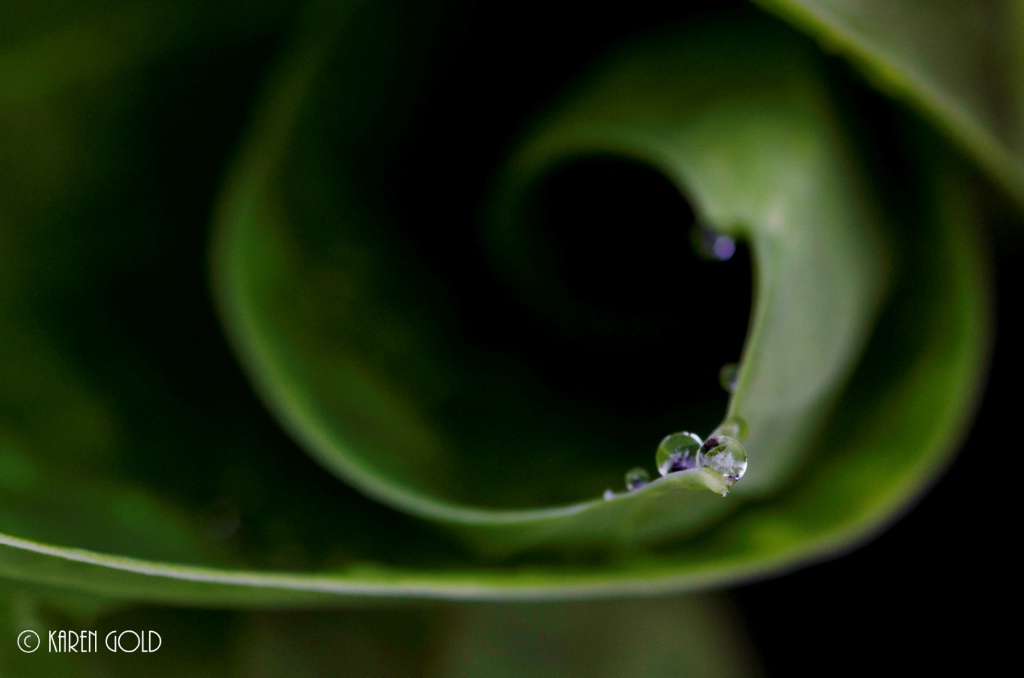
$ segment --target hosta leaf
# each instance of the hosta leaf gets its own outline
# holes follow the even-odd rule
[[[231,400],[249,403],[228,388],[202,393],[172,388],[182,376],[165,369],[168,387],[141,397],[138,388],[111,386],[109,400],[132,435],[119,438],[115,459],[152,444],[192,462],[194,488],[161,472],[111,464],[110,473],[153,484],[168,503],[186,506],[225,487],[241,498],[241,523],[259,537],[235,551],[206,534],[207,556],[108,550],[85,533],[55,546],[41,528],[0,538],[0,575],[133,600],[248,606],[327,604],[354,598],[562,598],[692,589],[753,577],[846,547],[881,526],[939,470],[970,410],[987,328],[977,242],[955,165],[930,137],[897,150],[919,178],[899,200],[872,195],[871,186],[885,180],[868,172],[823,84],[823,66],[806,43],[768,20],[739,14],[730,24],[702,24],[619,52],[534,127],[500,176],[487,206],[494,263],[527,300],[545,292],[533,289],[530,212],[536,183],[566,164],[600,154],[655,166],[686,196],[701,219],[748,242],[755,260],[756,300],[738,384],[726,414],[747,420],[750,470],[726,498],[687,487],[693,475],[673,474],[629,495],[604,502],[599,494],[641,455],[622,431],[651,426],[652,444],[665,434],[662,415],[680,408],[667,402],[659,416],[630,421],[620,412],[551,391],[528,361],[474,341],[448,280],[423,259],[411,233],[427,229],[452,252],[465,247],[430,213],[413,223],[395,178],[405,136],[428,98],[431,70],[442,59],[431,46],[445,19],[425,5],[399,15],[367,2],[317,16],[272,86],[225,193],[214,252],[215,284],[224,323],[253,384],[287,431],[324,466],[387,509],[332,486],[293,457],[275,458]],[[148,381],[147,370],[112,370],[120,345],[100,350],[109,334],[103,322],[81,322],[83,337],[70,341],[61,314],[28,305],[65,342],[86,383]],[[93,304],[104,295],[81,284],[87,268],[71,268],[50,294]],[[190,427],[149,420],[152,411],[176,412]],[[39,446],[46,440],[39,426],[17,429]],[[714,277],[691,284],[697,294],[714,292]],[[685,371],[672,377],[698,393],[716,384],[688,384]],[[442,523],[463,542],[420,522]],[[697,425],[715,426],[695,409]]]

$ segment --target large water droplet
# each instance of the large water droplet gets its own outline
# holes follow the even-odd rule
[[[697,464],[697,453],[702,443],[701,439],[693,433],[685,432],[677,432],[664,438],[657,449],[656,456],[656,463],[659,473],[664,476],[672,472],[695,468]]]
[[[715,430],[711,436],[727,436],[742,441],[747,437],[748,431],[748,427],[745,421],[739,417],[732,417],[722,422]]]
[[[711,472],[730,484],[740,479],[746,471],[748,463],[744,448],[740,442],[732,437],[724,435],[716,435],[709,438],[701,447],[698,453],[698,463],[703,470]]]
[[[735,363],[726,363],[721,369],[719,373],[719,381],[721,386],[729,393],[734,393],[738,378],[739,366]]]
[[[693,230],[691,236],[695,250],[700,257],[712,261],[726,261],[732,258],[736,250],[736,243],[731,237],[719,234],[710,228],[697,224]]]
[[[650,476],[647,470],[641,467],[636,467],[629,470],[625,475],[625,483],[627,490],[633,491],[641,488],[648,484],[650,480]]]

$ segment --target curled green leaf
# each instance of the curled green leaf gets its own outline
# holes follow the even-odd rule
[[[971,412],[988,333],[987,297],[975,221],[956,161],[929,135],[907,135],[895,151],[914,172],[902,197],[881,189],[878,169],[828,86],[828,67],[810,42],[766,17],[742,12],[726,21],[704,21],[628,45],[608,55],[528,129],[493,179],[481,209],[479,249],[446,234],[445,216],[410,206],[394,179],[406,137],[428,102],[444,15],[428,2],[399,15],[373,3],[314,9],[266,92],[221,199],[212,251],[213,284],[221,322],[254,390],[294,443],[335,476],[329,488],[286,442],[257,434],[246,396],[217,384],[211,394],[176,388],[178,376],[79,308],[103,308],[110,291],[85,256],[60,258],[65,277],[52,279],[33,269],[18,278],[19,292],[47,303],[5,305],[0,344],[17,348],[25,358],[0,370],[11,433],[1,452],[14,461],[0,533],[0,575],[132,600],[229,606],[330,605],[355,599],[542,599],[600,597],[705,588],[757,577],[833,553],[865,538],[906,506],[943,466]],[[540,369],[489,336],[483,341],[439,266],[422,256],[423,240],[436,239],[450,256],[479,259],[525,304],[570,317],[574,311],[545,268],[539,197],[556,174],[600,159],[653,168],[682,194],[704,226],[747,245],[753,257],[756,302],[727,408],[711,415],[669,404],[650,418],[550,388]],[[60,533],[25,496],[68,461],[92,451],[95,466],[118,479],[109,496],[137,497],[138,487],[160,487],[142,508],[159,528],[151,542],[110,546],[96,529]],[[687,467],[621,493],[622,473],[641,462],[653,467],[657,442],[670,432],[698,428],[699,438],[741,438],[747,465],[720,439]],[[713,293],[714,279],[689,278],[679,275],[679,313],[686,313],[686,295]],[[687,383],[685,337],[680,337],[680,364],[663,367],[689,391],[716,391],[717,384]],[[176,454],[204,467],[189,478],[166,472]],[[106,525],[108,510],[82,510],[83,524]],[[30,389],[17,370],[26,365],[47,376]],[[695,318],[693,332],[715,332],[715,318]],[[148,468],[136,455],[155,450],[158,463]],[[651,442],[641,451],[631,436],[639,428]],[[147,244],[124,245],[129,260]],[[152,417],[151,412],[174,412],[174,422]],[[54,341],[25,342],[34,331]]]

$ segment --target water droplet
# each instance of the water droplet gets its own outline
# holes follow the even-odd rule
[[[627,489],[631,491],[639,489],[648,484],[650,480],[650,476],[647,470],[641,467],[636,467],[629,470],[625,475],[625,484]]]
[[[711,436],[727,436],[742,441],[748,436],[748,427],[745,421],[739,417],[732,417],[722,422],[715,430]]]
[[[701,447],[698,453],[698,462],[701,468],[714,474],[730,484],[740,479],[746,471],[748,463],[744,448],[740,442],[733,437],[722,435],[717,435],[709,438]]]
[[[615,493],[610,489],[606,489],[603,495],[603,499],[606,501],[609,501],[615,498]]]
[[[731,237],[719,234],[710,228],[698,224],[693,230],[691,235],[695,251],[702,258],[712,261],[726,261],[732,258],[736,250],[736,243]]]
[[[730,393],[734,393],[737,383],[739,367],[736,363],[726,363],[721,369],[719,375],[719,382],[723,389]]]
[[[664,476],[672,472],[695,468],[697,464],[697,453],[702,443],[701,439],[693,433],[685,432],[677,432],[664,438],[657,449],[656,456],[656,463],[659,473]]]

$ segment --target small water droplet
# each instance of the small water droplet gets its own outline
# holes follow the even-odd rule
[[[694,227],[691,236],[695,250],[700,257],[710,261],[726,261],[732,258],[736,250],[736,243],[731,237],[720,234],[708,227],[699,224]]]
[[[625,483],[627,490],[631,491],[639,489],[648,484],[650,480],[650,476],[647,470],[641,467],[636,467],[629,470],[625,475]]]
[[[745,473],[748,463],[744,448],[740,442],[733,437],[722,435],[716,435],[709,438],[701,447],[698,453],[698,462],[701,468],[714,474],[730,484],[740,479]]]
[[[747,438],[748,432],[748,427],[745,421],[739,417],[732,417],[722,422],[715,430],[711,436],[727,436],[741,441]]]
[[[685,431],[671,434],[663,439],[656,451],[656,463],[659,473],[664,476],[672,472],[695,468],[697,464],[697,453],[701,446],[702,442],[700,438],[694,434]]]
[[[738,364],[734,363],[726,363],[721,369],[719,375],[719,382],[723,389],[730,393],[734,393],[737,383],[739,368]]]
[[[606,489],[603,495],[603,498],[605,501],[609,501],[615,498],[615,493],[610,489]]]

